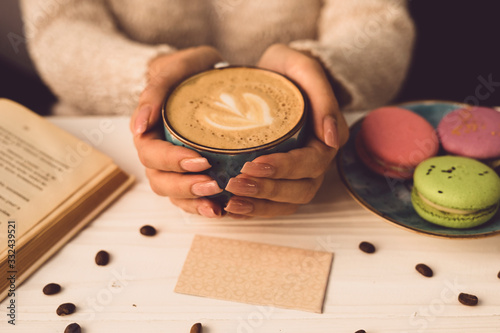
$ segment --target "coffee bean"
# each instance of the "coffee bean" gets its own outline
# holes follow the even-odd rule
[[[366,333],[366,331],[362,329],[360,330],[358,330],[354,333]]]
[[[153,226],[147,225],[145,225],[140,228],[140,233],[143,235],[148,236],[152,236],[156,235],[156,230]]]
[[[76,306],[72,303],[63,303],[58,307],[56,311],[57,315],[62,316],[68,315],[74,313],[76,309]]]
[[[374,253],[375,251],[375,246],[368,242],[364,241],[359,244],[359,249],[364,252],[367,253]]]
[[[202,327],[201,323],[196,323],[191,327],[190,332],[191,333],[202,333]]]
[[[433,272],[431,268],[428,266],[422,263],[420,263],[416,265],[415,268],[419,273],[426,277],[431,277],[433,276]]]
[[[109,262],[109,253],[103,250],[101,250],[96,254],[95,261],[97,265],[104,266],[108,264]]]
[[[76,323],[71,323],[65,328],[64,333],[81,333],[81,327]]]
[[[43,289],[43,293],[46,295],[51,295],[59,293],[61,289],[60,285],[55,283],[48,283]]]
[[[464,293],[460,293],[458,297],[459,302],[464,305],[470,306],[474,306],[478,304],[478,300],[477,296],[469,294]]]
[[[500,280],[500,270],[497,275],[497,276]]]

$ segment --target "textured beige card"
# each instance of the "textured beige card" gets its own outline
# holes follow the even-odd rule
[[[316,251],[244,241],[196,235],[194,239],[175,288],[175,292],[218,299],[261,305],[265,305],[321,313],[332,261],[333,254],[328,252]]]

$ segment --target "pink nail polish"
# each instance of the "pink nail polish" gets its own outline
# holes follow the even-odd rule
[[[274,175],[276,170],[275,169],[272,165],[264,163],[246,162],[240,172],[251,176],[260,177],[270,177]]]
[[[214,195],[223,191],[220,189],[216,181],[212,180],[213,181],[209,181],[200,183],[196,183],[192,185],[191,190],[192,193],[197,196],[207,196]]]
[[[152,109],[151,105],[146,104],[141,107],[135,120],[135,133],[136,135],[143,134],[148,129],[148,125],[150,114],[151,116]]]
[[[207,205],[201,205],[203,206],[199,206],[198,209],[197,208],[199,214],[206,217],[211,218],[221,217],[221,211],[217,212],[211,207]]]
[[[245,196],[250,196],[254,195],[258,193],[258,187],[256,182],[252,180],[244,178],[233,178],[229,180],[228,184],[225,189],[229,192],[233,193],[233,194]]]
[[[202,157],[197,157],[199,158],[189,158],[181,160],[179,164],[182,169],[189,172],[199,172],[207,169],[211,167],[207,159]]]
[[[339,147],[339,140],[336,120],[331,116],[329,115],[324,118],[323,126],[324,134],[324,140],[325,144],[333,148],[338,149]]]
[[[235,214],[247,214],[251,213],[254,209],[254,205],[250,202],[249,201],[237,198],[232,198],[230,200],[225,208],[226,211]]]

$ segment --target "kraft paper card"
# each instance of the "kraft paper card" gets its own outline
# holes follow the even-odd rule
[[[194,239],[175,288],[175,292],[180,293],[259,305],[272,306],[321,313],[333,257],[332,253],[265,244],[261,243],[197,235]]]

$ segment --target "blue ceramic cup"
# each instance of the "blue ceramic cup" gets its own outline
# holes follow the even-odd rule
[[[220,68],[215,68],[195,75],[180,83],[168,93],[162,108],[162,114],[166,141],[194,150],[207,159],[212,167],[203,172],[218,182],[220,188],[224,189],[230,178],[237,176],[245,163],[253,160],[258,156],[280,152],[285,152],[304,145],[307,133],[306,124],[308,109],[308,104],[306,96],[298,86],[289,79],[279,73],[254,67],[231,66]],[[269,108],[275,107],[279,108],[286,107],[286,103],[275,103],[271,100],[279,93],[284,94],[294,94],[293,98],[300,101],[300,108],[294,108],[295,117],[292,123],[276,137],[266,142],[259,142],[256,146],[248,145],[248,140],[255,136],[264,137],[263,131],[268,127],[273,127],[275,121],[278,125],[284,121],[268,120],[269,125],[265,127],[260,127],[245,119],[243,125],[239,122],[237,126],[247,126],[246,132],[247,136],[241,139],[247,144],[240,146],[233,140],[228,140],[228,147],[210,143],[211,137],[217,135],[224,137],[219,131],[228,136],[224,122],[233,122],[236,115],[238,120],[244,112],[237,110],[237,106],[241,104],[231,98],[231,94],[247,96],[246,107],[258,111],[264,109],[270,114],[274,111]],[[192,127],[190,122],[200,123],[196,120],[185,120],[186,125],[180,126],[176,123],[175,116],[172,112],[177,107],[182,114],[190,113],[193,107],[197,109],[197,117],[207,117],[207,124],[210,134],[206,134],[208,128],[201,128],[198,134],[187,134],[181,127]],[[258,93],[261,97],[255,97],[251,93],[238,91],[238,80],[247,81],[246,74],[251,76],[251,80],[258,80],[260,75],[265,75],[266,81],[268,77],[279,81],[270,81],[262,86],[275,82],[267,88],[270,93],[269,97],[262,95],[266,91],[259,85],[251,84],[249,89],[259,89]],[[224,73],[224,79],[214,81],[206,86],[196,86],[200,78],[215,77]],[[226,204],[232,194],[226,191],[211,197],[222,204]],[[191,86],[196,96],[192,98],[181,97],[181,90],[186,90],[185,86]],[[215,114],[212,119],[202,113],[218,110],[219,114]],[[288,87],[284,92],[276,91],[281,85],[280,81]],[[235,77],[227,79],[227,71],[235,72]],[[261,96],[269,102],[260,106],[259,102],[264,102]],[[205,107],[212,102],[215,106]],[[214,88],[217,92],[214,96]]]

